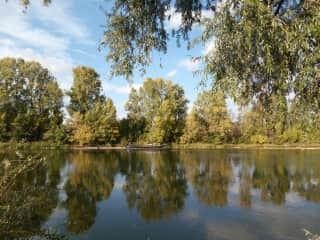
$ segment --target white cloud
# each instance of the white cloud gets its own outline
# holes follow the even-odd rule
[[[177,72],[177,70],[172,70],[167,73],[167,77],[171,78],[175,76],[176,76]]]
[[[128,84],[124,86],[115,85],[107,82],[103,82],[103,88],[106,93],[109,92],[111,92],[119,94],[129,94],[131,90],[131,88],[133,88],[137,90],[143,85],[141,84]]]
[[[166,21],[166,27],[170,29],[178,29],[180,26],[182,22],[181,15],[181,14],[176,12],[174,8],[171,8],[167,11],[166,16],[167,14],[167,18],[171,18]]]
[[[200,63],[199,61],[190,59],[191,58],[188,58],[181,60],[178,64],[179,67],[182,67],[189,71],[194,71],[199,69]]]
[[[239,117],[240,114],[239,107],[231,98],[227,98],[226,101],[228,110],[231,115],[231,117],[233,121],[237,121]]]
[[[49,56],[45,54],[38,52],[31,48],[27,48],[21,47],[13,42],[12,40],[8,39],[0,39],[0,58],[7,57],[22,58],[29,61],[33,60],[39,62],[44,67],[48,68],[57,79],[61,88],[63,89],[67,89],[71,86],[72,80],[72,70],[73,64],[71,59],[67,57],[59,56]]]
[[[215,49],[215,39],[212,39],[206,43],[203,50],[202,51],[202,55],[206,56],[207,55]]]
[[[18,5],[10,1],[4,7],[0,8],[0,14],[1,18],[0,25],[0,33],[15,39],[16,41],[20,41],[27,45],[35,47],[39,47],[45,50],[52,51],[64,51],[67,47],[69,40],[55,35],[54,35],[43,29],[39,28],[32,27],[32,19],[27,14],[23,14],[20,9]]]
[[[68,53],[71,43],[76,40],[82,43],[90,43],[90,36],[87,30],[78,18],[74,17],[70,11],[73,1],[56,0],[47,8],[41,5],[40,1],[33,1],[27,13],[23,14],[21,5],[16,1],[10,1],[2,5],[0,9],[1,22],[0,20],[0,57],[19,57],[29,61],[32,60],[40,62],[45,67],[49,69],[57,79],[62,89],[67,89],[71,86],[72,80],[72,68],[74,65],[72,58]]]
[[[187,113],[190,114],[193,108],[193,103],[192,102],[188,102],[187,105]]]
[[[169,29],[177,29],[181,26],[182,22],[182,18],[181,13],[178,12],[177,13],[175,8],[171,8],[167,11],[166,15],[168,19],[169,18],[166,22],[166,27]],[[201,13],[201,19],[210,18],[212,18],[214,13],[210,10],[203,10]],[[197,25],[196,23],[195,27],[199,27],[198,23]]]
[[[89,38],[89,34],[87,30],[82,23],[80,19],[72,15],[70,11],[72,7],[72,1],[58,0],[54,0],[50,5],[50,7],[43,7],[41,1],[36,1],[32,2],[31,7],[28,11],[30,11],[30,15],[35,14],[39,20],[44,23],[52,25],[57,28],[53,28],[53,31],[67,35],[81,41],[86,42],[92,42]]]

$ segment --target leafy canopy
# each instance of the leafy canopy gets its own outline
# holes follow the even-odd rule
[[[4,141],[9,139],[34,141],[35,140],[41,140],[46,132],[56,128],[61,125],[63,118],[62,110],[63,104],[63,94],[56,80],[47,69],[42,67],[39,63],[33,61],[29,62],[22,59],[4,58],[0,60],[0,140]]]
[[[185,97],[183,89],[178,85],[174,84],[169,80],[147,78],[139,90],[132,89],[127,103],[125,107],[128,112],[128,119],[132,122],[129,128],[133,131],[139,131],[139,133],[145,134],[144,140],[150,142],[156,142],[160,143],[165,142],[172,142],[177,140],[181,136],[184,126],[187,107],[186,108],[187,101]],[[138,137],[136,133],[132,135]],[[143,129],[139,129],[139,127],[143,127]]]

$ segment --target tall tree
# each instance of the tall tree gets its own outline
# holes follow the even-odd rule
[[[132,90],[125,108],[127,109],[129,118],[139,121],[143,120],[146,123],[144,131],[145,135],[145,140],[152,142],[172,142],[178,140],[182,133],[185,122],[187,100],[186,99],[182,88],[168,80],[148,78],[137,93],[136,90]]]
[[[70,98],[70,103],[68,107],[68,110],[71,116],[74,112],[79,112],[80,114],[84,114],[91,109],[92,109],[96,102],[103,102],[105,99],[101,93],[102,89],[101,86],[101,82],[99,78],[99,74],[92,68],[83,66],[80,66],[73,69],[73,85],[71,89],[67,94]]]
[[[184,129],[183,134],[180,139],[180,142],[183,144],[196,142],[201,141],[200,136],[200,125],[198,121],[197,120],[197,114],[195,110],[193,108],[190,113],[187,115],[186,120],[185,128]]]
[[[72,139],[81,145],[100,144],[112,143],[116,142],[119,136],[119,128],[116,116],[116,109],[111,99],[105,97],[102,93],[101,82],[98,75],[95,70],[89,67],[81,66],[73,69],[74,77],[73,85],[71,89],[68,93],[70,97],[70,104],[68,107],[69,112],[72,117],[72,129],[73,134]]]
[[[142,115],[142,101],[136,89],[132,88],[129,95],[129,98],[125,106],[125,108],[128,113],[127,119],[128,123],[127,133],[126,131],[125,135],[127,136],[127,140],[130,142],[134,142],[139,141],[139,136],[140,138],[143,134],[145,130],[146,126],[146,120],[145,116]]]
[[[29,140],[41,140],[46,132],[57,127],[62,123],[63,117],[61,109],[63,105],[62,99],[63,95],[55,79],[48,70],[44,68],[37,62],[27,62],[22,59],[5,58],[0,60],[0,104],[0,122],[1,140],[8,140],[10,137],[18,140],[24,139]]]

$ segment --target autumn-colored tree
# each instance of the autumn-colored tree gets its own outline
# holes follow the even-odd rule
[[[228,141],[228,137],[230,137],[232,130],[232,123],[226,104],[225,95],[221,92],[205,91],[200,94],[195,102],[194,102],[192,110],[188,118],[186,128],[184,131],[184,135],[181,141],[183,142],[206,141],[218,143],[222,141]]]
[[[186,108],[187,101],[184,95],[184,92],[182,88],[168,80],[148,78],[143,84],[139,91],[132,89],[125,109],[128,111],[128,119],[132,121],[132,130],[138,131],[139,134],[144,133],[139,137],[143,137],[145,141],[161,143],[164,142],[173,142],[178,140],[182,133],[185,124]],[[142,129],[138,127],[144,127]]]
[[[101,86],[101,82],[99,78],[99,74],[93,69],[89,67],[81,66],[73,69],[73,84],[71,90],[66,93],[70,98],[70,103],[67,108],[71,116],[75,112],[79,112],[80,114],[84,114],[88,111],[93,108],[94,105],[98,102],[103,102],[105,98],[101,93],[102,89]]]
[[[73,70],[74,76],[73,86],[68,93],[71,99],[68,109],[72,117],[72,125],[73,133],[72,140],[80,145],[101,144],[112,143],[116,142],[119,136],[119,128],[116,116],[116,109],[111,99],[107,98],[102,94],[101,83],[99,76],[92,68],[82,66],[76,68]]]

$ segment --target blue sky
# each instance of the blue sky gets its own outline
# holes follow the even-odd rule
[[[126,80],[120,77],[110,79],[110,65],[105,61],[106,49],[99,53],[97,49],[104,30],[102,26],[105,22],[105,16],[100,7],[101,3],[104,8],[110,7],[111,1],[97,0],[54,0],[50,7],[43,7],[39,0],[33,0],[26,14],[21,13],[23,9],[19,4],[19,0],[11,0],[7,3],[1,0],[0,7],[0,58],[9,56],[14,57],[21,57],[27,60],[36,60],[49,69],[57,79],[61,88],[65,90],[69,89],[72,83],[72,68],[79,65],[91,66],[98,72],[103,83],[104,93],[114,101],[119,118],[126,116],[124,105],[127,100],[130,88]],[[138,88],[146,77],[160,77],[171,80],[184,88],[186,96],[190,102],[189,107],[203,89],[198,87],[201,77],[193,74],[201,65],[190,60],[191,56],[198,56],[204,54],[215,45],[213,41],[204,46],[199,45],[189,51],[184,44],[179,49],[174,38],[169,43],[167,55],[153,52],[153,64],[147,69],[147,73],[144,77],[138,73],[133,76],[133,87]],[[180,21],[179,15],[175,14],[166,25],[168,29],[176,28]],[[233,115],[237,114],[235,105],[228,101],[229,110]],[[200,35],[201,29],[197,28],[192,32],[191,37]],[[162,66],[160,67],[160,57]]]

